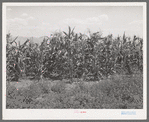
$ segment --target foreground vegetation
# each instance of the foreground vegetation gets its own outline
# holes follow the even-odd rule
[[[43,82],[31,81],[33,82],[29,85],[25,87],[23,85],[19,87],[17,85],[20,83],[7,84],[7,104],[6,108],[12,109],[23,109],[27,108],[34,109],[64,109],[68,108],[75,109],[83,109],[81,108],[88,109],[142,109],[143,107],[143,79],[141,73],[140,75],[136,74],[138,75],[132,76],[131,77],[125,76],[115,75],[108,79],[100,81],[101,82],[85,82],[80,80],[75,82],[71,84],[66,81],[68,80],[64,80],[60,81],[59,80],[55,81],[44,80]]]
[[[40,45],[34,42],[32,42],[28,39],[21,46],[20,42],[16,43],[17,36],[13,41],[10,34],[7,34],[6,57],[6,74],[7,82],[6,107],[9,108],[71,108],[88,108],[92,109],[96,108],[117,109],[143,108],[143,49],[143,39],[135,36],[133,39],[126,37],[124,32],[123,37],[113,38],[112,34],[103,38],[100,32],[93,33],[89,32],[89,36],[80,33],[78,34],[74,32],[74,29],[69,28],[68,33],[62,32],[55,33],[49,37],[45,36],[43,41]]]

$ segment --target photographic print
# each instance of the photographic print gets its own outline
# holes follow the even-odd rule
[[[3,99],[3,119],[146,119],[146,114],[147,74],[146,35],[146,3],[138,3],[3,3],[3,60],[3,67],[2,71],[3,77],[3,91],[2,95]]]

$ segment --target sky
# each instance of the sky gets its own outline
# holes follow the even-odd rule
[[[109,34],[113,34],[115,37],[119,35],[122,36],[124,32],[124,30],[127,36],[131,36],[136,35],[140,37],[143,37],[143,7],[131,6],[124,7],[112,6],[59,6],[7,6],[6,11],[6,29],[7,33],[9,32],[14,36],[35,37],[48,36],[52,33],[56,31],[64,31],[68,32],[68,26],[73,27],[71,28],[75,27],[75,32],[77,33],[81,32],[82,33],[87,33],[89,28],[91,32],[95,32],[99,31],[102,32],[102,36],[107,36]]]

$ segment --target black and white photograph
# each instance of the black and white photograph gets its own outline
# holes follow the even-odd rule
[[[146,52],[147,48],[146,27],[146,2],[132,3],[102,3],[97,3],[3,3],[3,40],[2,38],[3,50],[2,54],[3,60],[2,70],[3,82],[2,94],[3,100],[3,119],[87,119],[142,119],[146,119],[147,96],[147,57]]]

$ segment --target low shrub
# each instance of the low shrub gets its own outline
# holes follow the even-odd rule
[[[62,109],[69,108],[75,108],[73,109],[77,108],[81,109],[82,108],[90,108],[92,107],[92,103],[94,100],[94,98],[87,94],[83,93],[76,93],[78,94],[74,94],[73,96],[68,96],[65,94],[60,94],[55,96],[54,103],[55,103],[54,108],[58,108],[60,109],[64,108]]]
[[[9,86],[11,85],[8,86],[7,84],[6,94],[7,98],[13,98],[18,95],[18,91],[15,86]]]
[[[41,89],[43,94],[47,94],[50,93],[51,89],[51,85],[50,82],[46,81],[45,82],[41,82],[39,83],[40,89]]]
[[[7,108],[34,108],[35,104],[34,106],[35,102],[34,104],[35,99],[42,95],[42,94],[46,94],[50,92],[50,89],[48,83],[44,83],[38,82],[40,83],[34,83],[29,86],[30,87],[22,88],[21,90],[21,88],[17,90],[15,86],[8,86],[7,89],[7,101],[6,99],[7,105],[6,104]]]
[[[53,92],[60,93],[65,92],[65,83],[63,82],[57,82],[56,84],[51,87],[51,89]]]
[[[33,102],[32,96],[31,98],[28,94],[28,96],[23,93],[26,93],[22,91],[25,91],[21,89],[17,90],[16,87],[12,86],[9,86],[7,89],[6,104],[6,108],[9,109],[7,108],[11,109],[14,108],[12,109],[16,108],[15,109],[19,108],[23,109],[24,108],[32,108],[32,106],[34,105]]]
[[[73,99],[74,103],[73,101],[74,105],[73,103],[73,108],[78,108],[82,109],[85,108],[83,109],[87,108],[85,109],[90,108],[92,108],[92,104],[95,99],[95,98],[90,96],[89,94],[83,93],[79,93],[75,95],[74,95],[72,99]]]

